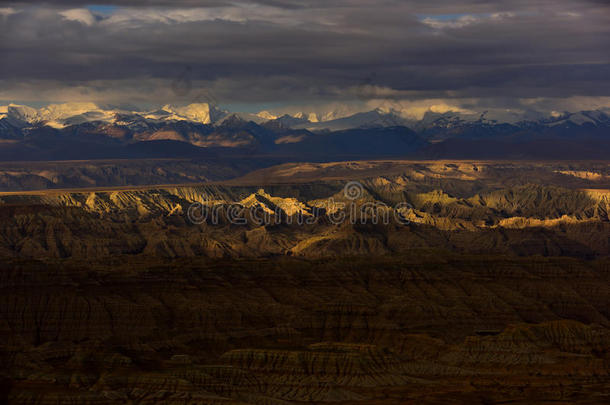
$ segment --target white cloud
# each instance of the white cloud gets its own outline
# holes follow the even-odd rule
[[[524,105],[532,109],[545,112],[560,111],[574,111],[589,110],[606,109],[610,108],[610,97],[606,96],[570,96],[572,97],[556,98],[549,98],[543,97],[522,99],[518,100]]]
[[[89,26],[95,24],[95,18],[88,9],[71,9],[62,11],[58,13],[66,19],[73,21],[77,21],[85,25]]]
[[[5,17],[6,17],[10,15],[18,13],[18,11],[13,8],[9,7],[7,8],[0,8],[0,16]]]
[[[456,19],[444,20],[432,17],[423,18],[422,22],[427,25],[435,29],[452,29],[461,28],[477,23],[481,19],[472,15],[466,15],[460,17]]]
[[[158,23],[167,24],[174,24],[204,21],[224,21],[238,23],[244,23],[252,21],[262,21],[278,25],[297,26],[306,24],[310,26],[323,25],[328,27],[338,25],[334,17],[321,15],[313,10],[304,9],[292,10],[277,7],[261,5],[235,4],[234,6],[224,7],[176,8],[145,8],[123,7],[113,12],[111,16],[103,20],[103,25],[134,28],[132,27]]]
[[[493,20],[502,20],[515,17],[516,15],[515,13],[511,12],[501,12],[497,13],[493,13],[490,15],[490,19]]]

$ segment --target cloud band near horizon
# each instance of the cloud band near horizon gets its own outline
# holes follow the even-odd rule
[[[213,102],[226,105],[261,106],[346,102],[368,104],[378,101],[398,103],[432,99],[469,107],[520,108],[540,104],[548,109],[580,102],[590,107],[609,104],[610,94],[610,4],[603,1],[540,0],[524,1],[433,1],[426,2],[386,0],[378,2],[338,0],[230,2],[221,0],[208,2],[180,1],[106,1],[99,5],[70,0],[48,3],[22,1],[5,3],[0,9],[3,60],[0,64],[0,100],[38,102],[91,101],[103,103],[172,103]]]

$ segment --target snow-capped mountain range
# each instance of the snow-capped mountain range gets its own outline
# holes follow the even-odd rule
[[[301,112],[280,115],[267,111],[261,111],[257,113],[232,113],[206,103],[198,103],[181,106],[166,105],[158,109],[141,111],[127,110],[119,108],[105,108],[90,102],[76,103],[54,104],[38,109],[23,105],[11,104],[0,107],[0,119],[5,119],[14,127],[21,128],[33,125],[44,125],[56,128],[60,128],[92,122],[122,125],[139,120],[143,120],[153,123],[180,121],[200,124],[219,125],[229,116],[235,116],[245,121],[250,121],[260,124],[275,121],[280,128],[305,129],[311,131],[333,131],[359,128],[405,126],[419,132],[432,128],[442,128],[446,129],[476,125],[493,125],[507,124],[524,127],[534,124],[548,126],[574,125],[578,126],[607,124],[609,120],[610,108],[588,111],[541,114],[529,114],[507,113],[501,118],[486,111],[479,113],[468,113],[449,111],[441,113],[430,110],[418,120],[406,115],[403,111],[377,108],[373,110],[347,115],[332,111],[321,114]]]
[[[282,115],[267,111],[255,113],[233,113],[205,103],[178,106],[166,105],[160,108],[143,111],[121,108],[104,107],[91,103],[68,103],[50,105],[37,109],[28,106],[12,104],[0,107],[0,160],[55,159],[164,156],[179,157],[208,153],[216,147],[242,153],[317,159],[332,159],[347,155],[360,157],[421,155],[425,156],[478,157],[483,156],[504,157],[545,156],[561,158],[605,158],[610,155],[610,109],[521,116],[510,112],[502,117],[497,111],[476,113],[469,111],[427,111],[418,119],[393,109],[377,109],[348,115],[339,110],[323,113],[300,112]]]
[[[62,128],[87,122],[98,122],[115,123],[126,116],[135,116],[154,121],[187,121],[206,124],[214,123],[226,116],[228,113],[206,103],[197,103],[178,107],[170,105],[166,105],[159,109],[150,111],[135,111],[112,108],[104,108],[89,102],[83,103],[74,103],[54,104],[38,109],[23,105],[10,104],[5,106],[0,106],[0,119],[7,118],[11,124],[21,127],[34,124],[40,124],[50,126],[54,128]]]

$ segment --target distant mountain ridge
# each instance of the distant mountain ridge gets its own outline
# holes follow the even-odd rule
[[[390,109],[378,109],[335,118],[338,114],[317,115],[313,113],[275,115],[267,111],[256,113],[232,113],[206,103],[199,103],[182,106],[167,105],[151,111],[135,111],[119,108],[101,107],[93,103],[68,103],[51,105],[39,109],[13,104],[0,107],[0,160],[51,160],[73,158],[81,153],[83,159],[98,158],[131,157],[132,151],[138,150],[137,157],[166,157],[185,157],[180,154],[187,150],[189,156],[208,156],[210,148],[262,154],[285,155],[314,159],[331,159],[354,156],[359,158],[393,156],[471,158],[569,158],[602,159],[610,155],[610,109],[556,113],[525,120],[499,120],[496,113],[448,112],[427,111],[421,119],[406,118],[402,112]],[[136,145],[143,142],[155,142],[144,147]]]
[[[137,111],[123,108],[105,107],[89,102],[74,102],[61,104],[53,104],[37,109],[24,105],[11,104],[0,107],[0,119],[8,119],[15,126],[42,124],[59,128],[86,122],[100,121],[112,124],[124,116],[140,117],[152,122],[186,121],[195,123],[217,125],[228,117],[234,115],[242,119],[260,124],[267,122],[281,122],[283,127],[300,128],[312,130],[340,130],[361,127],[384,126],[406,126],[417,131],[432,127],[443,127],[448,128],[467,124],[482,123],[490,125],[508,124],[522,127],[533,123],[550,126],[566,123],[577,125],[589,124],[593,125],[606,124],[610,121],[610,108],[574,112],[530,113],[519,113],[508,110],[502,113],[486,111],[479,112],[450,110],[439,112],[433,109],[427,110],[419,120],[408,115],[406,111],[384,108],[380,108],[348,114],[344,112],[330,111],[324,114],[301,112],[290,114],[277,114],[264,110],[256,113],[231,112],[207,103],[194,103],[182,106],[166,105],[157,109]]]

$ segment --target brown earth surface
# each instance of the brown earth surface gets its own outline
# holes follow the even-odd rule
[[[392,404],[607,403],[610,399],[610,201],[607,163],[425,162],[366,161],[337,163],[286,164],[256,172],[236,180],[195,185],[144,186],[2,193],[0,202],[0,402],[27,404],[282,404],[293,403]],[[344,189],[348,180],[356,180],[356,199]],[[193,220],[192,206],[201,213]]]

